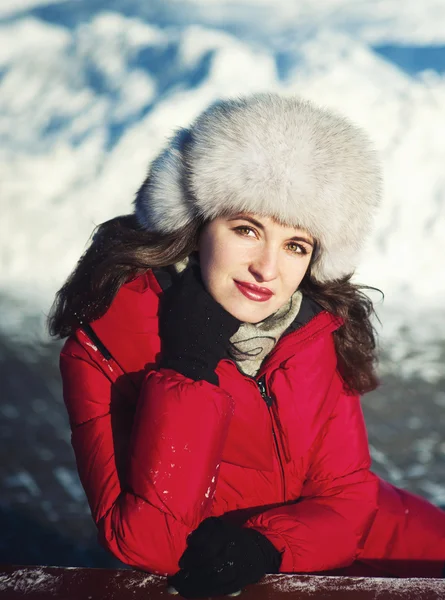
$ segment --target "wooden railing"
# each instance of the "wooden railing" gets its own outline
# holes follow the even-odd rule
[[[0,600],[7,600],[157,600],[175,600],[181,597],[169,595],[164,578],[133,570],[123,570],[32,566],[21,566],[2,565],[0,569]],[[271,575],[266,577],[258,584],[249,587],[242,591],[240,600],[401,600],[445,600],[445,579],[403,579],[323,576]]]

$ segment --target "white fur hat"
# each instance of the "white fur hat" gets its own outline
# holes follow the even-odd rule
[[[354,271],[358,261],[358,254],[372,225],[372,218],[379,204],[381,193],[381,176],[377,158],[365,133],[344,118],[296,97],[286,97],[275,94],[258,94],[244,98],[221,101],[213,105],[201,114],[190,128],[178,131],[167,147],[153,162],[148,175],[135,200],[135,212],[141,226],[150,231],[166,233],[178,230],[198,216],[208,221],[222,214],[243,212],[272,217],[285,224],[305,229],[318,241],[319,257],[312,269],[312,277],[321,282],[337,279]]]

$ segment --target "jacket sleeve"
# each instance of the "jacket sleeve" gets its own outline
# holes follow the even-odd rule
[[[268,537],[282,553],[281,572],[317,572],[343,567],[352,564],[364,542],[377,510],[378,481],[376,476],[369,471],[370,461],[367,436],[359,398],[342,392],[338,398],[333,413],[322,429],[312,448],[309,467],[300,498],[297,502],[281,506],[264,512],[250,519],[245,526],[255,528]]]
[[[178,561],[186,546],[186,537],[210,513],[222,451],[233,411],[232,398],[218,387],[204,381],[195,382],[172,371],[148,371],[141,390],[132,427],[125,468],[120,473],[115,450],[122,442],[117,435],[124,425],[119,421],[119,427],[113,427],[113,385],[92,361],[79,343],[75,352],[61,352],[61,368],[65,401],[69,414],[73,445],[80,478],[86,493],[101,542],[118,558],[127,564],[159,574],[172,574],[178,570]]]

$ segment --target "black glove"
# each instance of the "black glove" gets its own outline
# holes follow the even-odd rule
[[[228,356],[229,338],[239,329],[240,321],[227,312],[210,294],[205,288],[201,276],[199,265],[191,264],[185,270],[164,294],[161,303],[159,326],[161,341],[161,357],[159,366],[173,369],[194,380],[204,379],[217,386],[219,382],[215,369],[220,360]]]
[[[267,538],[256,530],[242,527],[232,524],[220,518],[211,517],[204,520],[195,531],[190,534],[187,540],[188,545],[179,562],[181,570],[169,579],[168,583],[185,598],[201,598],[218,595],[231,594],[238,591],[244,586],[258,582],[267,573],[278,573],[281,562],[281,554]]]

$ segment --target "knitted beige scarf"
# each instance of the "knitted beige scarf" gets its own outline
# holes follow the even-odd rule
[[[230,339],[232,348],[229,354],[241,371],[250,376],[255,376],[258,372],[263,361],[275,346],[281,336],[296,318],[300,309],[302,298],[302,294],[298,289],[292,296],[287,303],[274,313],[259,323],[242,323],[237,331]],[[185,269],[189,261],[189,256],[186,259],[173,265],[179,274]]]
[[[277,311],[262,321],[257,323],[242,323],[237,331],[230,339],[233,349],[230,353],[233,359],[241,371],[250,376],[255,376],[258,372],[263,361],[275,346],[281,336],[296,318],[301,306],[302,298],[302,294],[298,289],[286,304]]]

